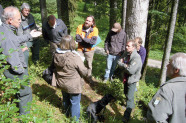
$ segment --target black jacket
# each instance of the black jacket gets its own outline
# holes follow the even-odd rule
[[[114,55],[118,55],[120,52],[121,54],[125,51],[126,39],[126,34],[122,29],[120,32],[116,33],[117,32],[110,31],[107,35],[105,42],[105,51],[107,51],[108,49],[109,53],[109,54]]]
[[[54,28],[50,27],[48,23],[48,21],[46,21],[43,25],[42,30],[43,38],[48,41],[50,41],[56,43],[60,42],[62,37],[66,35],[67,35],[67,28],[63,21],[60,19],[56,19],[56,27]]]

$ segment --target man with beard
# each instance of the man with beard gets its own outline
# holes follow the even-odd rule
[[[175,53],[171,58],[168,65],[167,66],[167,76],[171,78],[170,80],[161,85],[159,90],[158,91],[152,99],[148,105],[149,107],[149,109],[147,113],[147,118],[149,123],[185,123],[186,121],[186,53]]]
[[[137,49],[137,45],[135,41],[133,40],[128,40],[126,46],[126,52],[121,57],[121,58],[118,62],[118,66],[123,70],[124,76],[123,80],[124,86],[124,93],[127,99],[127,104],[126,109],[124,113],[123,122],[126,123],[129,121],[132,110],[135,106],[134,101],[134,94],[136,87],[136,82],[138,82],[140,78],[141,74],[142,62],[140,56],[137,52],[136,47]]]
[[[95,43],[96,44],[97,39],[98,35],[98,30],[95,24],[95,21],[94,16],[88,16],[85,21],[84,24],[80,25],[77,27],[76,36],[76,42],[78,42],[78,48],[77,50],[80,55],[85,57],[85,58],[87,62],[87,67],[89,70],[89,75],[92,75],[92,64],[94,53],[94,49],[96,48],[92,47]],[[91,82],[92,80],[91,76],[90,78],[87,79]]]

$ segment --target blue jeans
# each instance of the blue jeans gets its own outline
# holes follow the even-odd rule
[[[65,111],[66,116],[72,115],[70,116],[72,117],[76,117],[76,121],[78,121],[80,116],[80,106],[81,94],[72,94],[62,91],[63,99],[63,104]]]
[[[110,55],[110,53],[107,57],[107,69],[105,70],[106,72],[104,76],[104,79],[108,79],[111,78],[114,73],[115,67],[116,69],[117,61],[119,60],[120,56],[118,55],[114,56],[116,55]]]

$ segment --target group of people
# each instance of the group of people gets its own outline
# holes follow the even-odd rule
[[[95,24],[95,20],[94,16],[88,16],[83,24],[79,25],[76,32],[76,41],[74,40],[72,36],[68,35],[68,30],[65,24],[61,19],[56,19],[55,15],[50,15],[43,24],[42,29],[43,38],[50,44],[50,50],[55,68],[52,78],[52,86],[55,86],[61,89],[63,97],[63,104],[66,116],[76,117],[76,121],[79,121],[80,115],[80,105],[83,79],[93,84],[92,77],[92,64],[95,47],[92,47],[95,45],[98,38],[98,29]],[[0,27],[0,32],[5,32],[0,34],[0,40],[1,44],[0,47],[4,49],[2,53],[5,55],[9,56],[6,61],[10,65],[9,69],[4,71],[4,75],[8,78],[15,79],[14,76],[23,79],[24,74],[28,76],[28,65],[29,49],[31,49],[33,62],[39,61],[39,46],[37,38],[42,34],[39,32],[33,17],[30,13],[30,7],[27,3],[23,3],[21,7],[21,14],[18,8],[11,6],[7,7],[3,10],[1,19],[2,23]],[[110,78],[111,82],[117,65],[120,70],[119,72],[123,75],[124,93],[126,95],[127,103],[122,121],[126,123],[130,120],[132,109],[135,107],[134,102],[134,94],[136,89],[136,85],[139,81],[141,76],[141,71],[146,55],[146,51],[142,44],[142,40],[139,36],[134,39],[126,41],[126,34],[119,23],[114,23],[105,40],[105,44],[104,48],[107,55],[107,66],[103,80],[103,82],[107,82]],[[169,122],[173,123],[177,122],[181,123],[186,121],[185,101],[186,97],[186,53],[177,53],[172,56],[167,67],[167,74],[171,79],[160,87],[159,91],[157,93],[149,103],[149,110],[147,114],[147,118],[149,122],[160,122],[164,123]],[[19,111],[20,115],[24,115],[30,112],[24,107],[28,107],[27,103],[32,101],[32,89],[28,86],[23,86],[15,96],[20,100],[18,103]],[[8,51],[12,49],[16,50],[12,53]],[[76,49],[76,42],[78,43],[77,52]]]

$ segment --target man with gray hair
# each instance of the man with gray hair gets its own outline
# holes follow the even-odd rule
[[[21,79],[23,79],[23,76],[26,75],[28,76],[28,71],[26,70],[27,66],[25,62],[23,53],[21,49],[19,48],[21,43],[22,43],[29,40],[29,39],[33,37],[37,37],[41,35],[42,34],[37,32],[31,31],[31,33],[30,34],[26,34],[21,36],[18,36],[14,34],[15,31],[19,26],[21,22],[21,15],[18,9],[18,8],[11,6],[5,8],[2,17],[2,24],[0,27],[0,48],[3,48],[3,52],[2,53],[7,56],[9,56],[6,60],[8,65],[10,65],[10,68],[4,71],[5,78],[6,77],[14,80],[15,79],[14,77],[16,76]],[[32,101],[32,91],[30,87],[26,86],[20,86],[22,87],[16,95],[16,98],[20,100],[20,102],[18,102],[19,111],[20,115],[23,115],[29,113],[29,111],[26,111],[27,103]],[[11,54],[10,52],[11,48],[13,50],[14,50]]]
[[[21,18],[22,22],[21,22],[20,26],[17,31],[17,35],[22,35],[30,33],[33,30],[38,30],[38,29],[35,22],[34,18],[32,14],[30,14],[30,7],[28,3],[23,3],[21,7]],[[24,52],[25,60],[28,66],[29,52],[29,48],[31,49],[32,55],[32,60],[35,64],[39,59],[39,41],[36,39],[31,38],[28,42],[21,44],[25,47],[23,49],[22,47],[23,54]]]
[[[162,85],[161,85],[159,90],[158,91],[152,99],[149,104],[149,109],[147,113],[147,118],[149,123],[157,122],[160,123],[185,123],[186,121],[186,53],[175,53],[171,58],[168,65],[167,66],[167,76],[171,78],[171,79]]]

